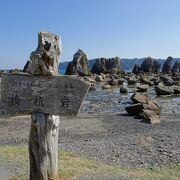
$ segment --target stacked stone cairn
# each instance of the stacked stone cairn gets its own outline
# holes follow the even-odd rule
[[[151,124],[155,124],[160,123],[160,120],[159,115],[161,111],[161,108],[154,102],[149,98],[147,94],[139,93],[140,92],[135,92],[131,97],[132,102],[133,104],[125,108],[125,109],[130,115],[138,117],[143,119],[143,122],[146,122]]]

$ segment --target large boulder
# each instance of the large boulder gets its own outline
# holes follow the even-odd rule
[[[65,75],[74,75],[85,76],[89,76],[90,74],[89,66],[87,57],[85,53],[80,49],[74,54],[73,59],[68,65],[66,70]]]
[[[148,76],[140,76],[140,82],[144,84],[149,84],[150,83],[150,79],[149,81]]]
[[[136,92],[131,96],[131,101],[132,99],[133,103],[142,103],[147,104],[149,102],[149,98],[147,94],[144,94]]]
[[[173,66],[171,71],[174,73],[179,73],[180,71],[180,62],[176,61]]]
[[[149,85],[138,85],[137,88],[137,90],[135,91],[140,92],[146,92],[149,87]]]
[[[174,91],[173,87],[161,85],[157,85],[156,87],[155,85],[155,91],[157,95],[170,95],[174,93]]]
[[[116,58],[112,58],[106,59],[108,58],[102,58],[96,59],[95,63],[92,68],[91,72],[95,74],[99,74],[103,73],[105,74],[109,73],[116,74],[121,73],[122,69],[121,71],[120,60],[120,58],[118,57],[114,57]]]
[[[166,75],[162,75],[160,78],[163,82],[165,86],[168,86],[177,85],[177,81],[176,83],[171,77]]]
[[[165,62],[162,69],[162,73],[170,73],[171,71],[172,61],[173,59],[170,55]]]
[[[141,116],[141,114],[143,111],[144,110],[148,110],[153,111],[157,114],[159,115],[161,111],[161,108],[154,102],[150,100],[147,104],[139,103],[135,104],[125,107],[125,109],[128,113],[128,114],[137,116]]]
[[[127,112],[129,114],[133,116],[137,116],[141,113],[143,112],[144,106],[142,103],[137,103],[139,104],[136,104],[125,107],[125,109]]]
[[[154,102],[151,100],[147,103],[149,104],[144,104],[144,108],[145,110],[149,110],[154,111],[159,115],[161,111],[161,109],[158,104]]]
[[[144,122],[152,124],[155,124],[160,123],[160,119],[158,115],[157,115],[155,111],[151,110],[143,110],[143,113],[141,114],[144,120]]]

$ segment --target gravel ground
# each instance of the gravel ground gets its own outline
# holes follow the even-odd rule
[[[179,138],[180,128],[180,115],[170,114],[163,114],[161,118],[162,123],[157,125],[152,125],[143,123],[138,119],[134,119],[133,117],[122,115],[109,115],[101,116],[103,115],[92,117],[93,116],[85,117],[79,117],[77,120],[71,121],[68,120],[64,122],[71,125],[69,127],[65,124],[64,129],[60,131],[60,149],[66,150],[74,152],[85,155],[87,157],[105,162],[106,163],[130,168],[131,167],[142,167],[158,165],[162,165],[176,163],[180,163],[180,142]]]
[[[59,149],[74,152],[83,155],[89,158],[104,162],[110,164],[131,168],[132,167],[143,167],[147,166],[180,163],[180,141],[179,137],[180,129],[180,114],[165,114],[161,115],[161,119],[162,123],[156,125],[152,125],[144,123],[140,120],[133,117],[120,114],[102,115],[89,115],[89,116],[80,114],[76,119],[61,118],[61,122],[59,138]],[[24,117],[15,117],[8,119],[0,119],[0,146],[9,145],[28,145],[28,136],[30,125],[30,117]]]

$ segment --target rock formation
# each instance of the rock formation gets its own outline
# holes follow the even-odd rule
[[[143,72],[153,72],[154,68],[154,59],[153,59],[150,57],[147,58],[146,57],[141,65],[141,68]]]
[[[66,70],[65,75],[73,75],[88,76],[90,75],[90,73],[88,61],[86,54],[80,49],[74,54],[73,59],[68,65]]]
[[[32,69],[32,65],[31,61],[27,61],[27,62],[24,67],[23,70],[24,73],[31,73]]]
[[[154,68],[153,73],[159,74],[160,72],[161,65],[156,59],[154,62]]]
[[[106,59],[108,58],[102,58],[96,59],[95,63],[92,68],[91,72],[95,74],[99,74],[102,73],[106,74],[109,73],[116,74],[121,73],[120,60],[120,58],[119,57],[115,57],[115,58]]]
[[[139,64],[135,64],[134,69],[133,67],[132,73],[137,74],[141,73],[142,70],[140,65]]]
[[[58,73],[58,67],[61,48],[59,45],[60,43],[61,45],[59,37],[51,33],[47,32],[41,32],[39,33],[38,34],[38,45],[37,49],[33,52],[31,53],[30,57],[30,61],[27,62],[23,70],[23,72],[32,73],[30,74],[39,75],[57,75]]]
[[[162,73],[170,73],[171,71],[171,64],[173,59],[170,55],[165,62],[162,69]]]
[[[171,71],[174,73],[179,73],[180,71],[180,62],[176,61],[173,66]]]
[[[159,73],[160,71],[160,66],[161,66],[159,62],[154,59],[150,57],[147,58],[146,57],[141,65],[141,70],[146,73]]]

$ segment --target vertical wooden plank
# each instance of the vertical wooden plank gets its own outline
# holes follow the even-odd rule
[[[38,112],[33,112],[32,117],[31,126],[29,138],[29,146],[30,168],[30,180],[58,180],[58,135],[60,119],[59,116],[49,115],[44,113]],[[38,46],[37,50],[32,53],[30,57],[31,61],[31,65],[32,74],[39,75],[58,75],[58,68],[60,52],[59,41],[59,37],[52,34],[48,32],[43,32],[38,34]]]

